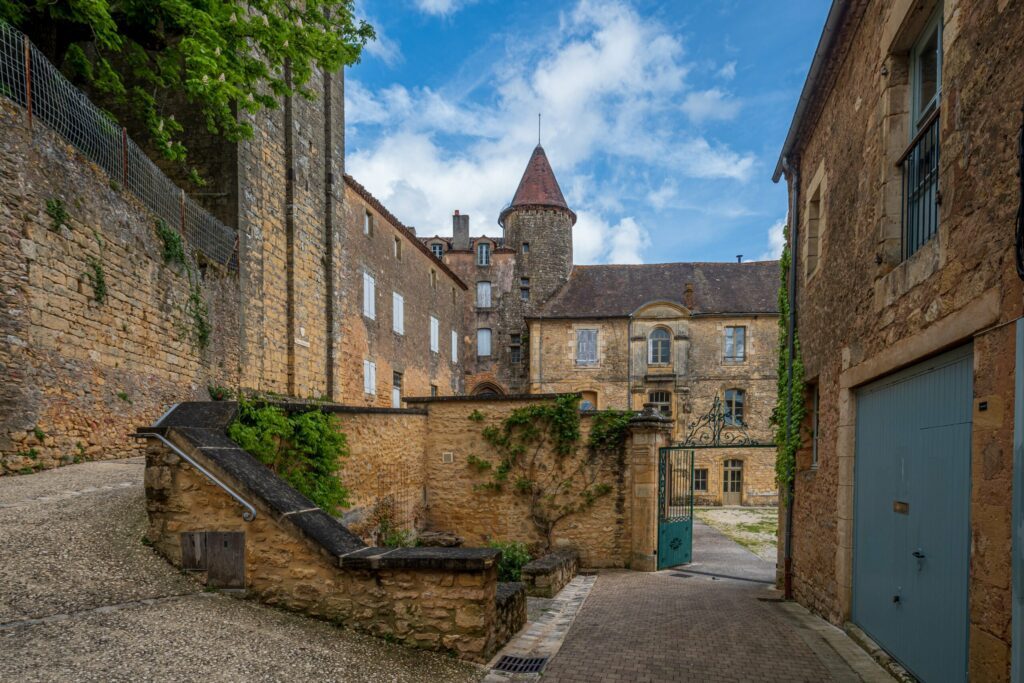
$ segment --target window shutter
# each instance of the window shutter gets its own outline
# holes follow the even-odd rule
[[[364,359],[363,364],[364,391],[364,393],[370,394],[370,365],[369,361]]]
[[[404,334],[404,298],[399,293],[393,293],[393,331],[399,334]]]
[[[439,322],[436,317],[430,316],[430,350],[433,352],[439,352]]]
[[[458,363],[458,335],[456,331],[452,329],[451,334],[451,363]]]
[[[369,365],[370,373],[370,389],[369,393],[376,396],[376,367],[375,362],[370,361]]]

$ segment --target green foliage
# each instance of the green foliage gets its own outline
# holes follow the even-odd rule
[[[228,388],[223,386],[210,384],[212,385],[208,385],[208,392],[212,401],[221,401],[229,399],[232,395],[232,391]]]
[[[118,391],[116,394],[117,398],[127,403],[132,404],[132,401],[127,393],[123,391]]]
[[[39,427],[35,426],[32,431],[33,434],[38,441],[42,442],[47,436],[45,432]]]
[[[520,581],[522,567],[532,560],[527,544],[517,541],[495,541],[487,543],[490,548],[501,550],[502,554],[498,567],[499,581],[506,582]]]
[[[193,278],[188,299],[185,308],[187,317],[189,317],[192,323],[191,330],[193,340],[197,348],[201,350],[205,349],[209,344],[212,328],[209,318],[208,308],[202,294],[201,285],[198,278]]]
[[[184,267],[187,267],[183,240],[181,234],[176,230],[169,227],[165,221],[158,219],[156,222],[156,231],[158,236],[162,243],[162,256],[165,264],[178,264]]]
[[[38,457],[38,452],[35,448],[31,448],[27,451],[21,452],[17,455],[24,457],[26,457],[32,460],[36,460]]]
[[[61,226],[67,223],[69,219],[63,200],[59,198],[46,199],[46,211],[51,219],[51,230],[55,231],[59,230]],[[0,0],[0,4],[4,1]]]
[[[333,515],[348,505],[348,492],[338,476],[342,458],[348,455],[347,439],[329,415],[317,409],[296,413],[287,413],[279,407],[242,399],[239,404],[239,416],[229,427],[228,434],[239,446],[253,455],[318,506]]]
[[[234,141],[252,136],[251,113],[278,107],[283,96],[297,94],[311,99],[315,94],[307,85],[316,66],[332,73],[358,61],[363,46],[375,36],[372,26],[354,17],[354,0],[272,0],[207,2],[203,0],[0,0],[0,18],[24,30],[53,63],[67,74],[105,96],[116,113],[131,123],[139,122],[152,145],[167,159],[184,162],[187,152],[179,136],[184,129],[171,112],[185,104],[199,114],[208,131]]]
[[[466,462],[479,473],[489,475],[487,480],[473,485],[476,491],[501,492],[509,485],[513,492],[527,500],[531,521],[550,548],[553,541],[552,534],[557,524],[566,518],[589,508],[599,499],[612,491],[612,485],[597,481],[609,456],[614,455],[621,472],[629,414],[619,411],[605,411],[595,416],[592,431],[585,448],[580,448],[581,433],[578,394],[561,395],[553,401],[533,404],[514,410],[499,426],[491,425],[482,429],[481,434],[494,451],[496,459],[491,460],[469,455]]]
[[[485,419],[485,415],[479,409],[474,409],[467,418],[472,421],[477,422],[481,422]]]
[[[85,274],[93,291],[93,298],[97,304],[101,305],[105,303],[108,293],[104,269],[102,260],[97,257],[90,256],[87,260],[87,270]]]
[[[792,384],[790,380],[790,369],[787,345],[789,339],[788,324],[790,305],[788,290],[788,275],[793,263],[788,245],[780,258],[780,285],[778,297],[780,315],[779,326],[777,401],[772,413],[771,422],[775,429],[775,442],[777,446],[776,476],[784,501],[788,502],[796,465],[796,453],[802,446],[802,425],[805,414],[805,377],[797,331],[794,327],[794,353],[792,369]]]

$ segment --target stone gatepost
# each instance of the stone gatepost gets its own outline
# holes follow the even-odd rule
[[[640,571],[657,571],[658,520],[657,516],[658,494],[658,461],[660,448],[669,445],[673,426],[672,420],[661,415],[652,404],[647,403],[642,412],[630,420],[630,439],[627,447],[628,459],[633,485],[631,496],[631,568]]]

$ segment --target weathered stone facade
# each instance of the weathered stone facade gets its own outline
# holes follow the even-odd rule
[[[948,349],[973,342],[973,423],[971,428],[969,623],[964,625],[970,680],[1009,680],[1011,641],[1011,490],[1020,483],[1013,480],[1014,378],[1014,322],[1022,313],[1022,287],[1013,265],[1013,213],[1020,199],[1013,139],[1021,123],[1020,104],[1024,93],[1024,4],[1018,2],[967,3],[956,0],[919,3],[891,0],[857,2],[833,7],[831,37],[805,88],[806,107],[798,114],[783,152],[791,194],[799,215],[795,265],[800,342],[809,386],[818,388],[818,464],[813,467],[811,444],[798,454],[793,517],[793,592],[800,602],[839,625],[851,617],[854,550],[854,492],[858,388]],[[911,253],[903,236],[901,217],[906,212],[899,163],[911,140],[911,45],[936,11],[942,26],[937,142],[942,151],[938,168],[937,234]],[[812,430],[810,409],[804,427]]]
[[[288,98],[281,108],[250,115],[255,137],[233,145],[196,143],[196,155],[210,149],[233,158],[214,166],[231,177],[217,177],[215,184],[241,199],[224,202],[220,192],[210,193],[211,210],[239,231],[238,273],[189,257],[190,279],[179,265],[164,265],[153,216],[44,126],[28,128],[22,111],[4,99],[0,115],[4,146],[0,163],[9,193],[4,196],[3,311],[0,361],[11,379],[3,388],[0,428],[0,472],[29,471],[86,458],[124,456],[136,447],[127,437],[134,425],[154,420],[173,402],[204,396],[209,386],[272,392],[299,397],[323,397],[358,405],[391,406],[393,380],[401,374],[401,393],[449,395],[463,391],[462,349],[452,355],[452,339],[463,340],[464,284],[374,199],[343,173],[344,129],[342,77],[315,72],[310,85],[323,99]],[[379,317],[374,325],[362,315],[362,273],[367,269],[376,274]],[[392,333],[391,291],[405,295],[406,335]],[[377,393],[364,392],[362,360],[373,357],[377,364]],[[97,303],[89,280],[97,267],[105,274],[107,302]],[[208,308],[209,344],[197,345],[198,306]],[[61,200],[68,211],[64,226],[55,226],[46,209],[50,200]],[[362,214],[369,209],[377,218],[373,240],[362,235]],[[438,351],[430,351],[430,316],[438,319]],[[402,261],[393,257],[393,238],[405,244]],[[191,281],[200,288],[195,302]]]

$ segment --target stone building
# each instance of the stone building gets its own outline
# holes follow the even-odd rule
[[[476,294],[464,312],[468,354],[465,364],[467,394],[581,393],[585,409],[641,409],[645,403],[655,403],[664,414],[674,417],[674,439],[684,439],[691,422],[710,410],[716,395],[724,403],[730,428],[743,426],[754,439],[771,441],[769,419],[775,400],[778,262],[742,263],[682,263],[624,266],[575,266],[572,255],[572,230],[576,217],[565,201],[542,146],[536,146],[511,203],[499,215],[503,237],[470,237],[468,216],[455,212],[452,237],[423,237],[423,243],[446,262]],[[700,451],[696,464],[695,485],[698,501],[716,504],[775,504],[774,450]]]
[[[1013,225],[1022,193],[1017,154],[1024,96],[1024,2],[1009,0],[990,2],[882,0],[836,1],[832,7],[774,175],[787,180],[790,198],[789,244],[794,255],[795,317],[807,380],[804,448],[798,453],[792,514],[791,589],[797,600],[837,624],[852,622],[921,680],[1022,680],[1021,552],[1012,536],[1020,537],[1021,434],[1024,429],[1024,326],[1021,322],[1024,294],[1015,264]]]

